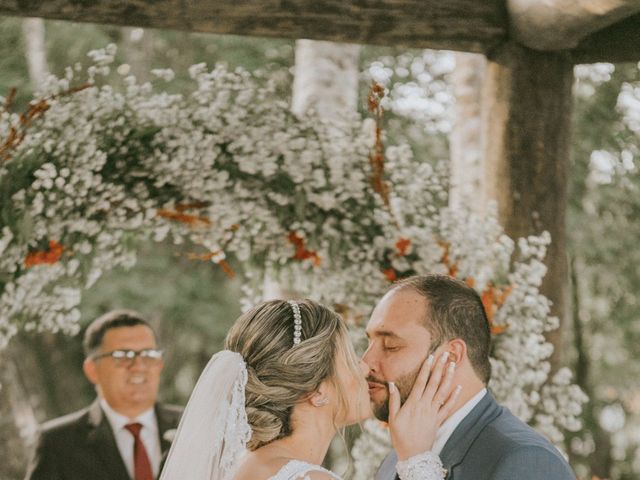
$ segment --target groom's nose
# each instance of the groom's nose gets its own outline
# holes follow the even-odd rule
[[[378,370],[377,366],[377,362],[373,346],[372,342],[364,353],[362,357],[362,362],[367,365],[369,372],[373,372]]]

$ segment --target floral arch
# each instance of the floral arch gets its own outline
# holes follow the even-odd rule
[[[517,245],[503,234],[494,214],[484,218],[446,208],[447,168],[414,161],[410,148],[394,145],[383,150],[377,123],[353,115],[328,123],[313,116],[295,117],[269,86],[262,86],[247,72],[194,65],[189,71],[195,87],[187,94],[169,94],[157,85],[173,79],[170,70],[156,70],[157,82],[140,84],[132,77],[123,78],[122,89],[98,82],[114,62],[115,46],[91,52],[86,82],[81,84],[82,68],[67,68],[64,78],[52,78],[22,114],[11,113],[7,106],[0,113],[0,349],[19,329],[77,332],[81,293],[109,269],[135,263],[135,241],[172,239],[175,243],[190,242],[200,248],[194,257],[209,260],[234,275],[225,259],[230,254],[247,263],[246,300],[255,301],[266,273],[295,283],[297,291],[328,304],[347,306],[355,314],[366,314],[393,278],[411,273],[446,272],[464,279],[481,293],[493,326],[494,339],[492,391],[518,415],[559,443],[564,429],[576,430],[584,396],[564,369],[550,379],[547,359],[552,349],[542,333],[557,327],[557,320],[549,316],[549,302],[538,289],[546,270],[542,262],[549,239],[547,235],[518,240]],[[371,445],[384,443],[372,423],[354,451],[373,456]],[[369,478],[365,466],[359,470],[359,478]],[[370,100],[377,109],[377,91]]]

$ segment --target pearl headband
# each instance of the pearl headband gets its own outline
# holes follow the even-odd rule
[[[288,303],[291,307],[293,311],[294,323],[294,333],[293,344],[298,345],[301,341],[302,320],[300,311],[299,306],[295,301],[289,299]]]

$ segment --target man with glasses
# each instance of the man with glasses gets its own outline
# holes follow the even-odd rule
[[[163,366],[163,352],[158,347],[155,333],[147,321],[137,312],[126,310],[116,310],[108,313],[93,321],[86,330],[83,344],[86,357],[83,366],[86,377],[95,385],[98,399],[84,410],[51,421],[44,425],[35,454],[25,478],[30,480],[152,480],[158,477],[162,457],[169,447],[171,430],[176,428],[182,410],[175,407],[158,404],[157,399],[160,377]]]

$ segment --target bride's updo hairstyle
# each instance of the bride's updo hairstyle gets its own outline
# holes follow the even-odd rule
[[[358,361],[350,345],[346,325],[336,313],[326,307],[309,300],[296,300],[301,314],[301,342],[294,346],[294,313],[291,305],[284,300],[275,300],[260,304],[239,317],[227,335],[225,348],[242,355],[247,365],[248,379],[245,392],[248,421],[252,429],[252,436],[247,448],[254,450],[274,440],[288,436],[292,432],[291,415],[294,406],[315,392],[324,380],[329,379],[340,393],[339,403],[340,409],[346,411],[347,400],[336,376],[336,363],[339,358],[345,358],[354,375],[361,375],[358,368]]]

